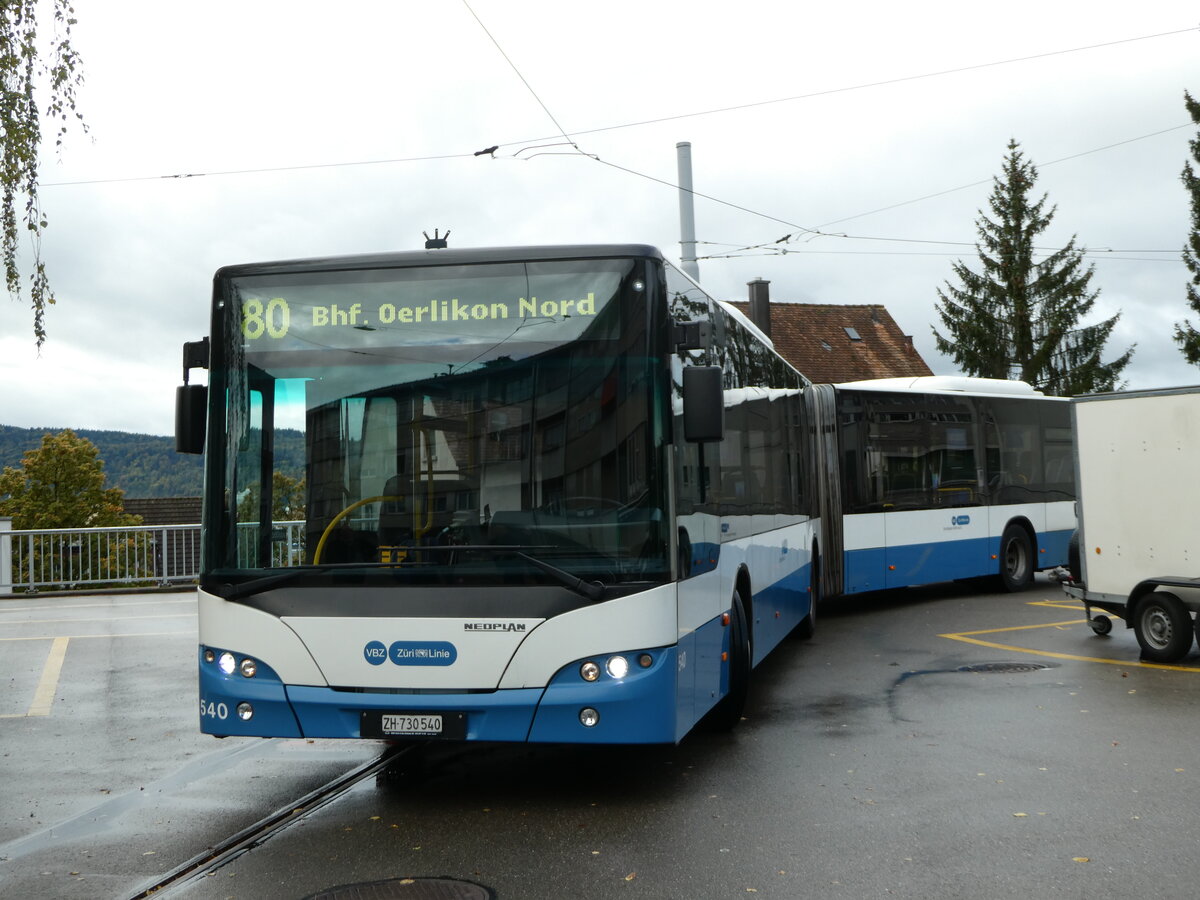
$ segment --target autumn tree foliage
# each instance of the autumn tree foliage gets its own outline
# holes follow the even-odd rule
[[[271,513],[271,521],[296,521],[305,519],[305,480],[293,478],[280,471],[272,472]],[[238,505],[239,521],[252,521],[257,520],[261,501],[261,485],[257,481],[250,485],[248,490]]]
[[[96,446],[68,429],[55,434],[45,433],[39,448],[26,452],[20,467],[6,466],[0,476],[0,515],[12,517],[14,530],[140,525],[140,517],[124,514],[123,493],[119,488],[104,488],[105,476]]]
[[[1038,173],[1014,141],[1010,141],[1001,176],[995,177],[989,203],[990,217],[981,211],[977,224],[979,272],[959,260],[952,266],[959,283],[938,290],[936,309],[945,333],[933,328],[937,349],[954,360],[966,374],[979,377],[1022,380],[1049,394],[1064,396],[1115,389],[1134,348],[1108,363],[1102,360],[1103,349],[1119,319],[1119,314],[1092,326],[1080,324],[1093,308],[1100,291],[1091,287],[1094,266],[1084,264],[1084,250],[1076,248],[1074,236],[1062,247],[1046,252],[1036,245],[1037,238],[1051,225],[1057,207],[1046,207],[1046,194],[1036,201],[1030,196]]]
[[[1191,161],[1186,161],[1180,177],[1190,198],[1191,224],[1190,233],[1183,252],[1183,260],[1191,276],[1185,290],[1187,303],[1193,312],[1200,314],[1200,102],[1193,99],[1186,91],[1184,97],[1186,106],[1193,122],[1198,126],[1197,136],[1189,142],[1192,159],[1197,164],[1197,169],[1193,169]],[[1176,325],[1175,338],[1188,362],[1200,366],[1200,332],[1186,320]]]

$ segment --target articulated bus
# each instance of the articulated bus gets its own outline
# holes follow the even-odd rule
[[[1014,591],[1028,585],[1034,571],[1064,565],[1074,520],[1069,404],[1013,382],[941,378],[814,386],[775,352],[769,339],[735,308],[712,298],[649,246],[608,245],[411,252],[233,266],[215,275],[210,339],[186,344],[176,424],[178,449],[206,455],[199,613],[200,730],[215,735],[609,743],[676,743],[701,720],[726,729],[739,721],[753,668],[790,633],[813,634],[818,598],[989,575]],[[208,367],[208,386],[186,383],[195,367]]]
[[[177,447],[206,454],[199,615],[199,700],[201,731],[216,735],[610,743],[676,743],[702,719],[730,728],[740,717],[751,671],[789,632],[809,633],[814,623],[818,539],[807,482],[803,397],[807,383],[740,312],[706,295],[650,246],[616,245],[480,250],[443,249],[226,267],[215,275],[210,338],[184,346],[184,383],[177,395]],[[280,518],[303,519],[303,540],[290,541]],[[208,367],[208,386],[186,383],[195,367]],[[284,509],[302,478],[302,510]]]
[[[989,576],[1010,592],[1028,587],[1035,571],[1067,566],[1069,540],[1075,527],[1073,449],[1070,401],[1044,395],[1024,383],[989,379],[930,376],[812,386],[805,395],[815,443],[811,455],[822,529],[822,592],[830,596]]]

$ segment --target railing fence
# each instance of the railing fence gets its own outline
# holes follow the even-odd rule
[[[0,517],[0,595],[35,593],[41,590],[65,590],[106,587],[163,586],[193,582],[198,578],[200,558],[200,525],[171,525],[12,531],[10,519]],[[300,563],[304,550],[304,521],[273,522],[270,539],[271,566],[288,566]],[[259,543],[257,526],[239,528],[239,555],[248,561],[255,556]]]

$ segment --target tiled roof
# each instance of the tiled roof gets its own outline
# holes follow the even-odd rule
[[[814,383],[833,383],[887,377],[933,375],[932,371],[885,308],[879,304],[849,305],[798,303],[771,301],[770,336],[780,354]],[[750,317],[749,301],[733,301],[732,305]]]
[[[175,524],[194,525],[200,523],[201,513],[201,497],[186,497],[184,498],[166,498],[124,499],[123,504],[125,513],[142,516],[143,525],[168,525]]]

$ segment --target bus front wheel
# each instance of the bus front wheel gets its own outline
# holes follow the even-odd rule
[[[751,652],[750,637],[746,614],[740,592],[735,592],[730,610],[729,659],[729,690],[713,709],[710,715],[710,726],[718,731],[731,731],[741,719],[747,699],[751,674]]]

